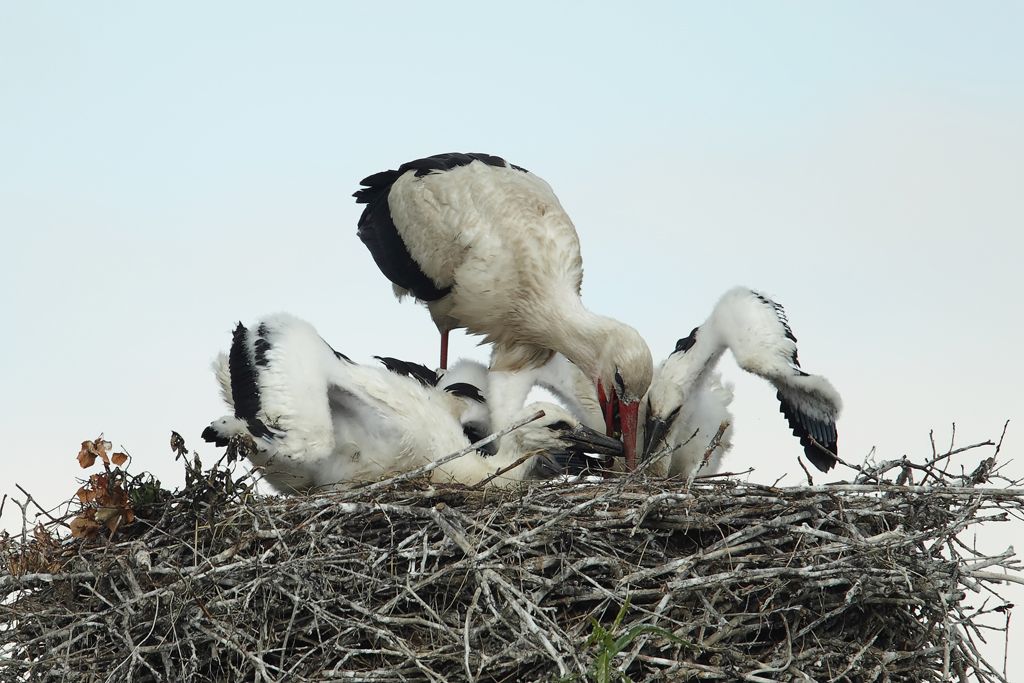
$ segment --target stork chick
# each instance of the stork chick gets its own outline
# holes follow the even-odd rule
[[[250,329],[239,323],[234,332],[226,373],[219,362],[216,371],[221,383],[226,374],[230,392],[223,391],[235,413],[215,421],[202,433],[205,440],[224,446],[234,435],[247,434],[257,445],[251,461],[263,468],[265,479],[277,490],[289,493],[343,482],[368,481],[412,469],[471,446],[450,400],[450,393],[379,367],[357,365],[331,348],[309,324],[282,313],[264,319]],[[432,480],[476,483],[530,454],[540,455],[489,482],[492,486],[507,486],[545,471],[544,460],[554,461],[577,449],[621,454],[622,444],[579,424],[569,413],[554,405],[532,406],[520,412],[543,410],[546,415],[510,434],[491,458],[474,451],[432,470]]]
[[[803,371],[798,360],[796,341],[782,306],[761,293],[737,286],[724,294],[706,321],[677,343],[675,350],[659,367],[647,396],[644,435],[644,454],[649,456],[666,445],[677,446],[687,441],[698,426],[700,437],[697,442],[707,446],[718,430],[714,415],[717,411],[724,419],[728,417],[727,406],[732,397],[720,393],[715,368],[725,350],[731,350],[740,367],[769,381],[776,387],[781,411],[800,442],[809,461],[821,471],[828,472],[836,463],[837,443],[836,421],[841,409],[841,397],[826,378]],[[693,462],[694,448],[677,450],[669,467],[672,472],[689,474],[701,461]],[[701,413],[712,415],[710,419],[693,419]]]

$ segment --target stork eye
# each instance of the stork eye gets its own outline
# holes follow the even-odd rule
[[[668,423],[672,423],[677,417],[681,409],[681,406],[678,406],[670,412],[665,421]]]
[[[560,420],[547,426],[549,430],[556,431],[567,431],[573,429],[572,425],[568,422],[564,420]]]

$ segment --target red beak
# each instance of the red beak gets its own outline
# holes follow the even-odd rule
[[[630,402],[619,401],[619,414],[627,471],[633,471],[636,466],[637,425],[640,402],[638,400]]]
[[[609,436],[615,436],[615,426],[614,417],[616,396],[613,394],[609,397],[605,392],[602,383],[598,380],[597,385],[598,397],[600,405],[603,411],[606,428],[606,434]]]

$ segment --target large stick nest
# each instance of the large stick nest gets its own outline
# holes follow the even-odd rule
[[[300,681],[609,680],[627,674],[631,679],[789,681],[1003,681],[1002,662],[990,666],[978,651],[985,620],[1008,623],[1008,605],[991,591],[1014,561],[1010,552],[989,556],[960,542],[966,529],[1021,513],[1024,489],[982,487],[992,477],[994,458],[973,473],[954,476],[941,469],[947,453],[918,466],[892,461],[861,472],[850,484],[782,488],[749,484],[725,477],[697,481],[692,487],[639,474],[586,483],[542,483],[507,493],[405,481],[303,497],[261,497],[228,470],[190,465],[186,488],[149,501],[133,523],[86,538],[57,540],[57,520],[0,543],[0,672],[4,680],[126,681]]]

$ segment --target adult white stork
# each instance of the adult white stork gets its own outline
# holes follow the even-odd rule
[[[288,493],[349,481],[368,481],[417,467],[471,446],[459,420],[461,409],[452,401],[459,396],[379,367],[358,365],[333,350],[309,324],[283,313],[263,319],[251,328],[238,324],[224,368],[223,356],[214,364],[224,397],[235,413],[215,421],[203,432],[203,439],[225,447],[234,435],[249,434],[258,446],[249,458],[263,469],[265,479],[277,490]],[[622,444],[582,425],[557,405],[535,404],[523,411],[524,416],[542,409],[546,416],[510,433],[492,458],[473,451],[433,470],[432,480],[476,483],[534,452],[540,456],[488,482],[499,487],[549,472],[581,449],[596,452],[622,453]]]
[[[689,440],[698,426],[701,433],[693,449],[681,449],[670,466],[673,471],[689,474],[700,461],[692,462],[694,453],[703,451],[718,430],[716,411],[721,413],[723,422],[728,415],[721,397],[715,397],[717,378],[715,367],[726,349],[731,350],[739,366],[766,379],[776,387],[781,411],[803,447],[806,457],[819,470],[826,472],[836,464],[837,431],[835,422],[841,410],[841,397],[826,378],[803,372],[798,359],[796,341],[782,306],[759,292],[737,286],[724,294],[707,320],[678,342],[674,351],[659,367],[648,393],[645,407],[644,452],[648,457],[664,445],[677,446]],[[698,418],[696,425],[693,416],[702,413],[708,417]]]
[[[635,463],[638,405],[650,384],[653,368],[650,351],[641,336],[629,325],[589,311],[581,302],[582,263],[577,232],[548,184],[534,174],[492,155],[450,153],[419,159],[365,178],[354,197],[366,206],[358,222],[358,234],[400,297],[408,293],[426,304],[442,336],[442,366],[446,365],[447,333],[460,326],[494,344],[491,362],[491,410],[496,428],[505,425],[521,409],[533,381],[521,372],[542,366],[559,351],[617,398],[628,468]]]

